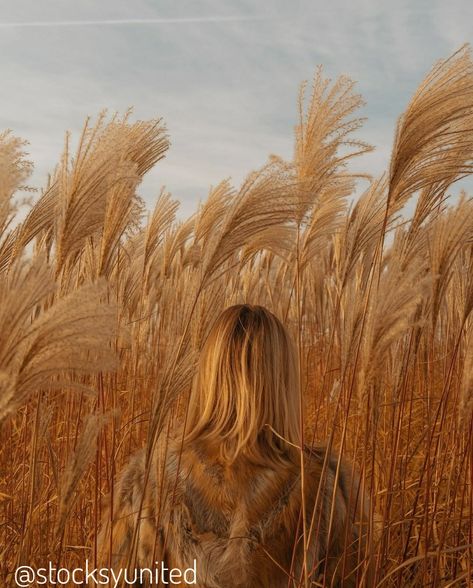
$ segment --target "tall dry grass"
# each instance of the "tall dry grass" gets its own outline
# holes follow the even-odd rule
[[[71,153],[68,140],[57,169],[22,223],[17,221],[18,197],[31,171],[22,142],[9,133],[0,134],[0,570],[3,585],[13,585],[12,571],[20,564],[42,567],[48,560],[72,568],[96,557],[96,539],[104,494],[113,491],[117,473],[136,447],[147,446],[149,457],[157,438],[184,411],[198,350],[218,311],[230,304],[242,301],[266,305],[287,322],[298,344],[302,376],[305,441],[325,441],[358,465],[382,529],[370,557],[375,568],[372,586],[468,586],[473,582],[473,324],[473,201],[465,194],[453,202],[449,197],[450,186],[473,171],[473,64],[466,46],[436,65],[418,89],[397,125],[389,169],[382,177],[371,179],[365,192],[350,205],[359,174],[351,173],[349,162],[371,148],[354,137],[363,123],[356,113],[363,102],[347,77],[330,84],[318,69],[309,97],[301,91],[293,160],[272,157],[263,168],[251,173],[238,190],[225,181],[210,190],[207,200],[185,221],[176,220],[177,202],[164,190],[149,214],[136,191],[144,175],[164,157],[169,143],[163,121],[131,122],[130,113],[86,123],[76,151]],[[412,198],[416,205],[408,218],[399,214]]]

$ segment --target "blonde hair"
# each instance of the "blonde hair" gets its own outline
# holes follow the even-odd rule
[[[300,443],[299,393],[298,364],[294,344],[287,330],[278,318],[264,307],[245,304],[230,306],[223,311],[214,324],[202,348],[198,369],[191,394],[185,441],[202,440],[217,447],[223,460],[231,464],[241,453],[258,463],[291,459],[295,449]]]

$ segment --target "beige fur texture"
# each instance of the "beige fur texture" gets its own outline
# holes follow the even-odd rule
[[[198,588],[279,588],[303,586],[303,548],[301,512],[301,463],[280,467],[255,465],[242,456],[229,466],[221,462],[217,453],[197,441],[183,448],[177,438],[166,451],[154,451],[145,491],[146,459],[144,451],[137,452],[120,476],[112,508],[105,512],[99,540],[101,564],[114,566],[151,567],[163,559],[168,567],[184,569],[192,566],[195,557],[197,564],[197,584]],[[347,466],[343,465],[337,470],[337,459],[330,455],[324,468],[325,449],[317,448],[305,451],[306,527],[308,542],[306,561],[312,586],[345,586],[368,585],[368,575],[362,580],[363,565],[356,571],[358,560],[364,558],[367,547],[365,539],[368,517],[367,501],[361,495],[357,476],[352,476]]]

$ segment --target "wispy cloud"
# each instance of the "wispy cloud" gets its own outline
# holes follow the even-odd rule
[[[234,16],[216,16],[194,17],[168,18],[119,19],[81,20],[43,21],[0,22],[0,28],[21,28],[66,27],[108,26],[139,25],[157,25],[178,24],[201,23],[216,23],[258,21],[265,21],[270,20],[270,17],[264,16],[243,16],[236,15]]]
[[[248,0],[166,0],[129,2],[82,0],[1,0],[0,5],[0,77],[2,81],[2,107],[0,125],[31,141],[30,156],[37,166],[32,185],[43,186],[47,172],[52,170],[59,158],[66,128],[77,140],[85,117],[108,107],[110,112],[123,112],[132,104],[138,119],[164,117],[169,129],[172,145],[167,157],[148,174],[140,190],[151,207],[162,184],[183,202],[183,214],[192,212],[198,199],[206,195],[208,187],[229,176],[237,186],[249,171],[264,163],[269,153],[292,157],[298,85],[304,79],[310,80],[317,65],[323,63],[325,75],[333,79],[344,72],[358,81],[357,88],[368,102],[361,114],[369,119],[358,135],[378,148],[354,164],[355,168],[379,175],[388,165],[396,119],[434,61],[447,55],[473,37],[473,10],[471,0],[449,0],[447,8],[442,0],[402,0],[395,4],[373,0],[332,0],[322,6],[311,0],[259,0],[257,4]]]

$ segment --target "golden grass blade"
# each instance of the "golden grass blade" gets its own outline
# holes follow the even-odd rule
[[[416,218],[417,222],[421,222],[437,204],[447,188],[454,182],[472,172],[473,156],[473,142],[471,130],[473,126],[473,67],[468,46],[464,46],[447,59],[439,61],[425,79],[416,92],[398,123],[390,165],[389,182],[388,216],[398,212],[415,193],[422,190]]]

